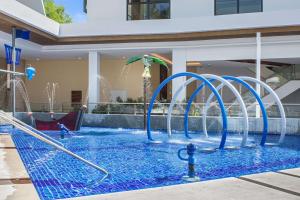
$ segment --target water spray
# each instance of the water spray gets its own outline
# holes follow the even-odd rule
[[[46,90],[47,95],[48,99],[47,97],[49,104],[49,111],[51,118],[51,119],[55,120],[54,117],[54,108],[56,93],[56,88],[58,87],[58,83],[51,83],[53,84],[47,83]]]

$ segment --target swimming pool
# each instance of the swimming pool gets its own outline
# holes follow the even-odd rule
[[[66,136],[65,139],[60,139],[60,132],[48,132],[49,135],[63,143],[66,148],[91,161],[107,169],[112,176],[101,183],[96,182],[104,176],[100,172],[32,137],[17,131],[12,133],[13,138],[22,159],[39,194],[42,199],[53,199],[66,198],[87,195],[91,195],[148,188],[186,183],[180,178],[187,173],[187,164],[179,160],[177,156],[177,151],[188,143],[182,133],[174,134],[172,143],[149,144],[146,139],[146,132],[137,130],[83,128],[80,132]],[[287,136],[283,146],[268,147],[244,148],[237,150],[229,150],[217,151],[211,154],[196,152],[196,170],[202,181],[228,177],[235,177],[248,174],[291,168],[300,167],[300,136]],[[220,139],[213,136],[209,142],[197,134],[193,135],[195,144],[202,147],[207,146],[213,146],[217,147]],[[241,135],[230,135],[227,145],[240,145]],[[166,133],[160,132],[155,132],[153,137],[163,140],[167,139]],[[259,143],[261,136],[252,134],[249,142]],[[269,135],[268,142],[277,141],[279,136]]]

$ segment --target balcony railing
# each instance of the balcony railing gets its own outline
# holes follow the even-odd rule
[[[143,113],[144,103],[119,103],[105,102],[103,103],[92,103],[88,105],[93,114],[113,114],[142,115]],[[62,104],[54,104],[54,112],[59,113],[67,113],[73,111],[77,111],[81,106],[81,104],[60,103]],[[287,118],[300,118],[300,104],[283,104],[286,114]],[[242,117],[242,112],[239,104],[225,104],[227,111],[227,115],[233,117]],[[167,115],[170,103],[155,103],[152,113],[154,115]],[[201,116],[204,108],[205,104],[201,103],[193,103],[189,112],[189,116]],[[31,108],[33,112],[49,112],[49,104],[45,103],[31,103]],[[174,106],[172,115],[183,116],[185,112],[186,107],[187,103],[178,103]],[[265,104],[267,108],[267,113],[270,118],[280,118],[279,110],[277,105],[268,106]],[[220,116],[219,104],[212,103],[210,108],[208,112],[208,116]],[[248,113],[249,117],[255,117],[255,107],[252,102],[251,104],[246,104],[247,107],[252,109],[248,109]],[[23,108],[18,108],[17,111],[23,112],[26,110]]]

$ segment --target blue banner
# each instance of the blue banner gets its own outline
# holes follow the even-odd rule
[[[13,49],[12,46],[6,44],[3,46],[5,46],[6,62],[8,64],[13,64],[12,53]],[[19,65],[20,65],[21,55],[21,49],[17,48],[15,48],[16,56],[16,63],[14,64]]]
[[[23,30],[19,29],[17,29],[16,32],[16,38],[21,38],[27,40],[31,39],[30,38],[30,31]]]

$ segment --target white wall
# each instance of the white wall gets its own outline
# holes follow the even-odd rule
[[[45,15],[44,4],[43,5],[43,0],[16,0],[19,2],[29,7],[42,14]]]
[[[290,10],[299,9],[300,7],[300,1],[298,0],[263,0],[263,8],[264,12],[274,11],[283,10]]]
[[[256,13],[251,13],[236,15],[208,16],[202,16],[191,18],[180,18],[160,20],[141,20],[131,21],[121,20],[121,18],[114,18],[111,20],[89,20],[85,23],[63,24],[60,27],[60,36],[65,37],[72,36],[77,37],[75,36],[114,35],[124,35],[147,34],[155,34],[178,33],[195,32],[218,31],[237,29],[259,28],[266,27],[299,26],[300,24],[300,9],[296,10],[291,10]]]
[[[97,20],[97,21],[101,20],[118,21],[126,21],[127,15],[126,17],[127,9],[127,1],[125,0],[113,0],[109,1],[97,0],[88,0],[87,3],[87,12],[88,20],[93,20],[91,21]]]
[[[208,16],[213,16],[214,14],[214,0],[171,0],[171,17],[172,19],[177,18],[187,18],[191,17]]]
[[[125,0],[102,1],[100,0],[88,0],[88,6],[87,4],[88,12],[88,19],[94,21],[94,20],[125,21],[127,20],[127,1]],[[205,16],[214,16],[214,0],[171,0],[171,19],[182,18],[191,18]],[[291,10],[300,9],[300,0],[263,0],[263,8],[264,12],[276,11],[283,10]]]

